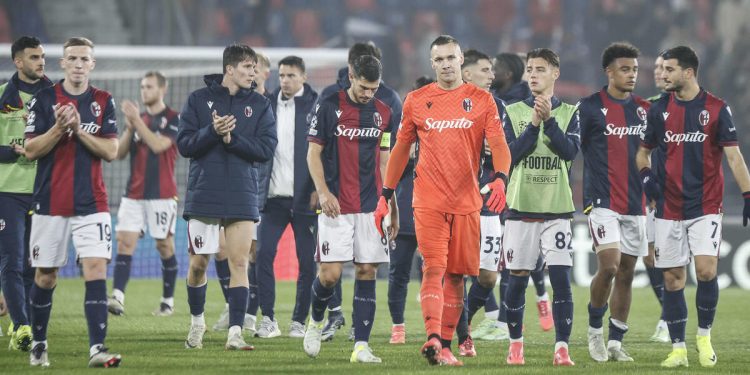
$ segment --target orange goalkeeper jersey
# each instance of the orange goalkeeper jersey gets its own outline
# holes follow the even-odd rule
[[[419,140],[419,149],[418,160],[415,171],[413,208],[427,208],[443,212],[463,215],[480,210],[482,206],[477,177],[479,172],[484,138],[501,137],[504,145],[503,125],[499,116],[497,106],[491,94],[471,84],[464,84],[456,89],[448,91],[434,83],[425,86],[408,94],[404,103],[402,121],[397,137],[399,142],[412,143]]]

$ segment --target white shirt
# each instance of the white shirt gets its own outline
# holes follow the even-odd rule
[[[269,197],[292,197],[294,189],[294,154],[295,132],[295,101],[293,97],[282,101],[283,95],[280,91],[277,101],[276,121],[277,125],[277,136],[278,142],[275,150],[269,190]],[[304,86],[293,96],[298,97],[303,95],[304,91]]]

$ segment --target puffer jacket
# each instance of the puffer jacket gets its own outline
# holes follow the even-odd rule
[[[277,143],[275,119],[268,99],[250,89],[241,89],[234,95],[229,95],[229,90],[221,85],[223,74],[204,76],[206,86],[191,93],[181,113],[177,138],[177,146],[181,155],[190,159],[187,189],[183,216],[187,219],[191,217],[207,217],[227,219],[259,220],[258,197],[258,180],[255,164],[271,160]],[[214,110],[221,116],[232,113],[237,120],[236,127],[231,133],[231,143],[224,144],[221,136],[214,131],[212,116]]]

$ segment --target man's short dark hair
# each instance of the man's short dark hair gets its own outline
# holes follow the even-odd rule
[[[90,47],[93,51],[94,47],[94,43],[89,39],[84,37],[71,37],[64,43],[63,48],[64,49],[69,48],[67,47],[83,46]]]
[[[522,78],[525,69],[525,65],[523,59],[515,53],[501,53],[497,55],[496,54],[494,66],[501,66],[507,70],[511,72],[511,80],[514,84],[520,82]]]
[[[436,46],[439,46],[448,44],[452,43],[458,45],[460,45],[457,39],[450,35],[444,34],[439,36],[431,43],[430,48],[431,49]]]
[[[491,64],[491,58],[486,54],[482,52],[475,49],[469,49],[464,52],[464,61],[461,67],[462,69],[469,66],[476,64],[481,60],[488,60]]]
[[[698,56],[692,48],[687,46],[678,46],[669,49],[665,51],[662,55],[664,60],[675,59],[678,61],[678,65],[683,69],[687,69],[689,68],[693,69],[695,77],[698,74],[699,62]]]
[[[436,80],[429,76],[424,75],[426,76],[421,76],[416,79],[414,85],[413,90],[415,90],[427,85],[436,82],[434,81]]]
[[[375,82],[380,80],[382,73],[382,65],[378,59],[371,55],[366,55],[356,59],[352,65],[352,72],[354,77],[358,79],[363,78],[369,82]]]
[[[279,68],[282,65],[290,66],[299,68],[302,73],[305,73],[305,65],[304,60],[300,57],[292,55],[291,56],[287,56],[280,60],[278,64]]]
[[[603,51],[602,56],[602,68],[605,69],[614,61],[619,58],[633,58],[637,59],[640,55],[639,49],[627,42],[616,42],[611,44]]]
[[[551,65],[558,68],[560,67],[560,61],[559,57],[555,52],[550,49],[546,48],[537,48],[532,50],[527,53],[527,60],[534,58],[541,58],[548,62]]]
[[[41,41],[37,37],[31,36],[23,36],[14,41],[11,47],[12,59],[15,59],[16,55],[20,52],[27,48],[36,48],[41,45]]]
[[[242,44],[233,44],[228,46],[224,49],[222,62],[223,66],[223,73],[226,73],[226,67],[231,66],[236,67],[240,63],[248,59],[250,59],[257,63],[257,56],[255,51],[250,47],[246,45]]]
[[[379,60],[382,58],[381,51],[371,40],[367,42],[360,42],[356,43],[350,47],[348,54],[348,64],[353,65],[356,60],[360,57],[368,55],[373,56]]]
[[[155,78],[159,87],[166,87],[167,85],[167,80],[165,76],[159,71],[150,71],[145,74],[144,73],[144,78],[148,78],[153,77]]]

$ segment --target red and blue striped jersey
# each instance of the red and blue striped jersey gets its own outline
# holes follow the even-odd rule
[[[607,86],[601,90],[581,100],[579,107],[581,130],[582,152],[584,156],[583,189],[583,201],[584,213],[594,207],[606,208],[623,215],[645,215],[645,201],[635,159],[640,143],[641,134],[645,130],[650,102],[633,94],[624,100],[615,99],[607,93]]]
[[[326,181],[329,189],[338,199],[342,214],[374,212],[382,189],[383,183],[380,168],[380,151],[389,149],[389,142],[384,146],[381,142],[384,133],[389,133],[397,127],[390,107],[375,97],[365,105],[353,102],[345,90],[341,90],[321,100],[317,106],[316,113],[311,122],[307,138],[309,142],[314,142],[324,146],[322,159]]]
[[[738,140],[730,109],[723,100],[702,89],[698,95],[690,101],[682,101],[677,99],[674,94],[663,97],[653,104],[648,115],[648,124],[642,140],[643,146],[650,149],[657,148],[661,153],[656,170],[661,171],[656,176],[663,193],[656,206],[656,217],[671,220],[687,220],[710,214],[716,214],[722,212],[723,189],[724,183],[722,167],[723,146],[737,146]]]
[[[43,215],[66,216],[77,216],[109,211],[106,187],[103,181],[101,159],[90,152],[71,132],[63,135],[51,151],[38,160],[33,199],[35,212]],[[54,106],[72,103],[77,109],[81,118],[80,130],[102,138],[117,138],[115,107],[112,97],[109,93],[91,86],[82,95],[72,95],[64,91],[61,81],[53,86],[39,91],[29,104],[29,112],[26,130],[27,139],[43,134],[55,125]]]
[[[179,113],[168,107],[159,113],[152,115],[145,112],[141,114],[141,118],[145,125],[153,132],[171,139],[172,143],[168,149],[159,154],[154,153],[136,132],[131,141],[130,150],[130,175],[125,196],[132,199],[168,199],[177,197],[176,182],[174,172],[177,153],[176,141],[179,119]]]

